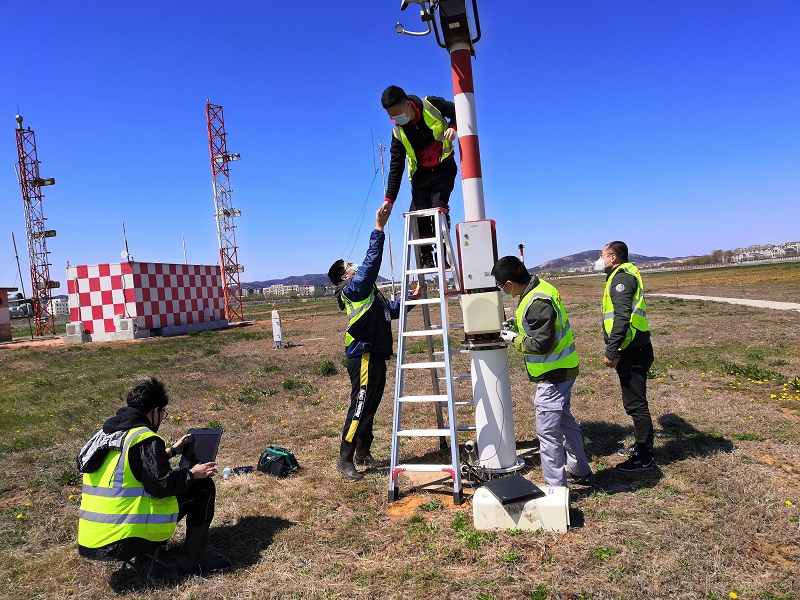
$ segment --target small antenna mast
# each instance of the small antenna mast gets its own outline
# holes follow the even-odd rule
[[[121,256],[126,259],[129,263],[133,262],[133,258],[130,256],[127,239],[126,235],[126,231],[124,221],[122,224],[123,237],[124,241],[125,250],[121,252]]]
[[[386,187],[385,166],[383,153],[386,149],[382,144],[381,138],[379,138],[379,146],[374,148],[374,136],[373,138],[373,166],[375,162],[375,151],[379,152],[382,181],[383,197],[385,200],[386,194]],[[387,220],[386,228],[387,238],[389,246],[389,254],[390,272],[392,291],[392,300],[396,300],[396,285],[394,273],[394,268],[392,247],[389,223]]]
[[[17,262],[18,272],[20,280],[20,284],[22,289],[23,303],[25,303],[26,297],[25,299],[26,294],[24,285],[24,281],[22,277],[21,269],[20,264],[15,237],[12,230],[12,239],[16,261]],[[29,324],[31,340],[33,340],[34,336],[33,329],[31,321],[31,316],[29,313],[28,318],[28,324]]]

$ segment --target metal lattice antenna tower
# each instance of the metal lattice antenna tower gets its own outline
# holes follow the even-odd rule
[[[47,237],[55,237],[55,230],[47,230],[43,211],[41,187],[55,184],[55,178],[41,178],[39,171],[39,165],[34,130],[22,128],[23,116],[17,115],[16,139],[19,163],[18,176],[23,198],[32,285],[32,296],[36,336],[41,336],[49,333],[55,336],[55,323],[51,299],[51,289],[59,287],[60,283],[50,280],[48,256],[46,241]]]
[[[228,153],[226,145],[226,136],[222,106],[214,105],[207,101],[206,109],[215,210],[220,251],[220,263],[222,272],[226,317],[228,321],[243,321],[243,308],[239,275],[244,269],[238,262],[234,218],[241,216],[241,211],[232,207],[229,177],[229,163],[240,159],[239,153]]]

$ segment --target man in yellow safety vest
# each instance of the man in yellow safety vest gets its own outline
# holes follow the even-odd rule
[[[78,471],[84,474],[78,533],[79,555],[96,560],[127,560],[152,551],[170,538],[179,520],[186,515],[187,521],[184,557],[181,569],[185,574],[226,569],[231,564],[226,558],[206,555],[205,550],[208,530],[214,514],[215,486],[211,477],[217,473],[216,463],[212,462],[172,469],[168,460],[182,453],[190,436],[186,434],[169,448],[157,431],[168,413],[166,408],[169,399],[162,383],[154,377],[148,377],[133,387],[127,395],[127,405],[116,412],[81,450],[77,457]]]
[[[528,272],[524,265],[517,257],[507,256],[498,260],[491,271],[503,296],[521,297],[511,329],[502,331],[500,336],[523,354],[529,379],[536,383],[534,402],[536,414],[536,430],[539,441],[543,480],[547,486],[565,486],[569,483],[587,484],[591,482],[592,471],[585,453],[581,429],[570,411],[571,391],[579,371],[579,360],[566,310],[555,287]]]
[[[386,195],[382,208],[385,213],[389,214],[398,195],[406,161],[412,193],[411,211],[440,207],[447,210],[457,174],[453,142],[456,137],[456,119],[454,103],[437,96],[428,96],[424,98],[406,94],[402,88],[393,85],[386,88],[381,98],[382,105],[395,125],[390,150],[391,161],[387,181]],[[418,219],[419,238],[430,238],[435,236],[433,217]],[[431,268],[435,266],[431,245],[420,247],[422,267]],[[449,227],[449,214],[447,220]]]
[[[378,289],[376,283],[381,266],[385,234],[383,230],[389,215],[380,209],[376,214],[376,225],[370,236],[369,248],[362,265],[338,260],[331,265],[327,276],[336,287],[335,295],[341,310],[346,310],[348,318],[345,340],[348,373],[351,381],[351,402],[345,419],[340,446],[340,455],[336,469],[348,479],[357,480],[363,478],[364,472],[356,470],[355,465],[375,468],[384,467],[386,463],[376,460],[371,453],[374,417],[382,398],[386,377],[386,364],[393,352],[391,320],[399,318],[401,306],[400,300],[389,301]],[[415,299],[419,297],[419,285],[408,298]]]
[[[643,283],[639,271],[628,259],[628,247],[623,241],[613,241],[605,246],[595,264],[595,269],[604,271],[607,276],[602,305],[602,319],[604,339],[606,346],[604,360],[606,367],[615,368],[620,382],[623,408],[633,421],[635,440],[633,447],[620,451],[630,458],[615,466],[617,470],[625,472],[647,471],[653,468],[652,453],[654,434],[653,424],[646,395],[647,374],[654,361],[654,356],[647,317]]]

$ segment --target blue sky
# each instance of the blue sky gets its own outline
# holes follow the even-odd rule
[[[190,263],[215,264],[218,255],[205,116],[206,98],[224,107],[229,149],[243,156],[231,169],[232,204],[243,212],[236,234],[245,281],[324,272],[337,257],[361,261],[382,195],[380,173],[372,186],[378,137],[389,146],[391,123],[379,103],[381,90],[393,83],[413,94],[453,97],[449,56],[432,39],[396,35],[393,24],[401,20],[408,29],[422,29],[416,6],[400,13],[398,0],[351,3],[313,2],[64,2],[49,0],[13,4],[5,0],[0,44],[0,285],[18,284],[10,233],[14,231],[26,274],[27,256],[22,199],[12,165],[17,162],[14,134],[16,106],[36,135],[43,176],[56,177],[57,185],[45,189],[44,211],[59,236],[48,241],[53,279],[64,280],[64,265],[120,261],[124,221],[131,253],[139,261],[183,262],[182,235]],[[800,238],[800,4],[796,0],[554,1],[503,2],[478,0],[483,34],[473,63],[487,215],[496,221],[500,254],[514,254],[523,242],[529,266],[622,239],[638,254],[675,256]],[[397,209],[390,222],[395,256],[401,253],[402,222]],[[451,200],[453,223],[464,220],[460,177]],[[397,205],[408,208],[411,187],[404,181]]]

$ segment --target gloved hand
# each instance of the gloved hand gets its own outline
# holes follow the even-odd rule
[[[518,337],[519,334],[515,332],[506,330],[502,330],[500,333],[500,337],[506,342],[513,343],[515,338]]]

